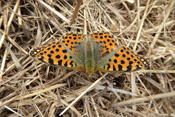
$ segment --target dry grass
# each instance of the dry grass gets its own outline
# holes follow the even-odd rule
[[[0,1],[0,51],[0,86],[1,84],[0,93],[0,115],[3,116],[57,116],[62,113],[65,116],[135,116],[175,116],[175,66],[175,0],[170,0],[108,0],[95,1],[91,0],[83,0],[82,5],[76,7],[78,1],[66,0],[50,0],[46,1],[38,0],[16,0],[16,2],[5,0]],[[32,48],[52,42],[58,39],[63,34],[70,31],[81,31],[88,34],[98,30],[104,30],[112,32],[118,38],[118,43],[129,47],[137,53],[147,57],[150,61],[151,66],[149,70],[141,70],[137,72],[128,73],[104,74],[97,72],[92,79],[88,79],[85,72],[66,70],[51,66],[35,60],[27,54]]]

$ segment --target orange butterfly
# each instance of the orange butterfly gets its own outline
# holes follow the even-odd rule
[[[84,70],[88,73],[89,77],[91,77],[95,71],[110,72],[129,72],[138,70],[142,68],[150,66],[148,60],[141,56],[136,54],[126,46],[118,46],[116,40],[112,34],[108,32],[103,31],[99,31],[91,34],[87,37],[81,33],[76,33],[72,32],[66,33],[63,37],[62,35],[61,41],[56,41],[50,44],[40,47],[33,49],[30,53],[30,55],[38,59],[47,63],[65,68],[76,70]]]

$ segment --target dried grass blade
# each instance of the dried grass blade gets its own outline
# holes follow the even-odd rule
[[[15,56],[14,52],[9,48],[11,48],[11,44],[10,47],[6,42],[5,40],[4,42],[4,46],[5,44],[6,48],[9,52],[11,56],[13,61],[18,69],[22,69],[22,67],[20,63],[18,58]]]
[[[166,93],[154,95],[153,96],[149,96],[145,97],[132,99],[125,101],[113,104],[112,103],[112,107],[116,107],[125,106],[130,104],[141,103],[142,102],[143,104],[144,101],[148,101],[158,99],[164,98],[171,97],[175,96],[175,91],[167,93]]]
[[[71,20],[70,25],[72,25],[74,23],[75,19],[77,16],[80,6],[82,2],[82,0],[78,0],[76,7]]]
[[[53,8],[47,4],[42,0],[37,0],[37,1],[49,10],[59,17],[63,20],[68,23],[70,23],[69,19],[68,19],[61,14]]]
[[[40,90],[31,94],[26,95],[18,98],[15,100],[18,100],[28,98],[42,93],[47,92],[54,89],[58,88],[62,86],[65,86],[67,84],[58,84],[44,89],[42,90]]]

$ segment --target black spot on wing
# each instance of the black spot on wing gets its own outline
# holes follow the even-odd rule
[[[117,70],[122,71],[122,67],[119,63],[118,68],[119,69]]]
[[[131,64],[127,66],[127,68],[126,72],[127,72],[131,71],[132,67],[132,65]]]
[[[107,70],[109,70],[110,66],[110,64],[107,64]]]
[[[116,71],[116,68],[114,64],[113,67],[113,71]]]
[[[53,64],[53,59],[50,58],[48,59],[49,63],[53,65],[54,63]]]
[[[68,64],[67,65],[67,60],[65,64],[64,65],[66,68]]]
[[[58,63],[58,65],[62,65],[62,60],[59,60]]]

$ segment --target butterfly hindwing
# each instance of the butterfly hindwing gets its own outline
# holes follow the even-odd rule
[[[98,64],[97,62],[97,70],[103,71],[114,72],[129,72],[138,70],[142,68],[150,66],[149,65],[148,60],[143,57],[140,56],[135,54],[133,51],[128,48],[124,46],[123,46],[119,48],[116,53],[110,55],[114,55],[112,57],[106,60],[105,58],[100,60],[99,63],[104,60],[108,62],[105,62],[105,64]]]
[[[78,57],[77,56],[77,48],[82,47],[80,46],[82,41],[82,40],[85,36],[83,34],[71,32],[72,33],[67,33],[61,37],[61,41],[56,41],[44,46],[38,47],[34,49],[30,52],[30,55],[44,62],[49,63],[49,64],[58,66],[73,69],[80,70],[84,68],[83,63],[83,61]]]

